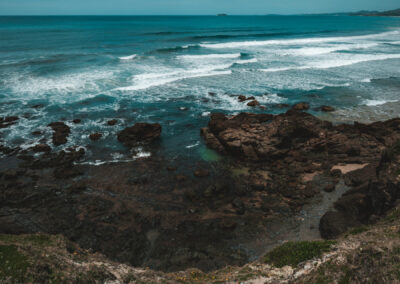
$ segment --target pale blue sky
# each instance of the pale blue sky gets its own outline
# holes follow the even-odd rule
[[[274,13],[285,14],[339,12],[365,10],[387,10],[400,8],[400,0],[0,0],[0,15],[203,15],[220,13],[237,14],[265,14]]]

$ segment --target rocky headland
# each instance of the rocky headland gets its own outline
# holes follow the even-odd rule
[[[158,156],[126,162],[93,165],[81,163],[85,155],[84,148],[77,146],[58,151],[52,150],[51,145],[64,145],[72,131],[63,121],[48,124],[53,131],[52,143],[45,141],[28,149],[0,147],[3,156],[0,162],[0,234],[32,234],[41,233],[62,235],[86,251],[101,253],[112,260],[131,265],[165,271],[176,271],[194,267],[207,272],[230,265],[242,265],[259,257],[285,240],[311,239],[320,236],[331,239],[339,236],[351,228],[373,224],[394,206],[399,195],[398,190],[400,143],[400,118],[369,124],[332,124],[303,111],[308,109],[306,104],[300,104],[280,115],[244,113],[233,116],[217,113],[212,114],[207,127],[200,129],[206,145],[226,157],[222,162],[173,162]],[[134,145],[156,148],[163,129],[159,124],[138,123],[119,132],[115,140],[131,149]],[[317,215],[317,221],[310,225],[311,235],[302,235],[303,224],[299,217],[306,206],[317,204],[320,196],[328,196],[331,201]],[[5,128],[18,122],[18,118],[1,118],[0,125]],[[90,138],[94,143],[102,137],[100,133],[91,133]],[[107,122],[109,126],[117,125],[117,120]],[[245,103],[253,99],[239,98]],[[334,110],[324,105],[325,111]]]

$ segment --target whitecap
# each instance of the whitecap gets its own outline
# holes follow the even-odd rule
[[[120,60],[131,60],[137,57],[137,55],[135,54],[131,55],[122,57],[119,57]]]
[[[132,91],[148,89],[148,88],[163,85],[177,81],[185,79],[201,77],[217,76],[222,75],[228,75],[233,72],[230,70],[222,70],[228,68],[232,65],[226,65],[204,68],[192,69],[186,70],[182,69],[175,71],[156,73],[147,73],[136,75],[133,78],[134,85],[123,87],[118,88],[115,90],[124,91]]]
[[[374,100],[368,99],[363,101],[363,104],[367,106],[376,106],[381,105],[392,102],[397,102],[397,100]]]
[[[201,47],[213,49],[220,49],[241,48],[261,46],[276,45],[291,45],[298,44],[300,45],[314,43],[337,42],[343,41],[352,42],[355,40],[366,39],[370,39],[377,38],[390,35],[399,34],[399,31],[395,30],[397,31],[392,31],[375,34],[363,35],[355,36],[333,37],[306,38],[298,39],[269,40],[257,41],[244,41],[236,42],[214,43],[204,43],[200,44]]]
[[[190,145],[184,147],[188,149],[195,147],[196,147],[201,143],[198,141],[194,144],[192,144]]]
[[[240,58],[241,54],[239,53],[232,53],[228,54],[213,54],[195,55],[183,55],[177,56],[178,59],[185,60],[190,60],[190,61],[194,60],[198,60],[217,59],[229,59]]]
[[[282,67],[276,68],[260,69],[260,71],[267,72],[278,72],[292,70],[315,69],[326,69],[346,66],[353,65],[359,63],[373,61],[377,61],[391,59],[396,59],[400,58],[400,54],[376,54],[374,55],[351,55],[351,57],[345,58],[335,58],[327,60],[323,60],[310,63],[304,66]]]

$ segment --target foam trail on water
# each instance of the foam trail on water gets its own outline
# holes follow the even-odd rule
[[[369,106],[376,106],[385,104],[391,102],[397,102],[397,100],[366,100],[362,102],[364,103],[362,104]]]
[[[119,57],[120,60],[131,60],[137,57],[137,55],[135,54],[131,55],[122,57]]]
[[[376,46],[379,44],[375,43],[367,43],[365,44],[345,44],[328,47],[307,47],[296,49],[288,49],[283,51],[282,54],[285,55],[308,56],[312,56],[332,53],[338,51],[346,51],[358,49],[364,49]]]
[[[239,53],[233,53],[231,54],[214,54],[196,55],[183,55],[177,56],[178,59],[187,60],[198,60],[219,59],[229,59],[240,58],[241,54]]]
[[[400,58],[400,54],[381,54],[377,55],[362,55],[358,57],[354,55],[348,59],[340,59],[340,58],[311,63],[307,65],[303,66],[286,67],[274,68],[260,69],[260,71],[267,72],[278,72],[292,70],[315,69],[327,69],[331,68],[347,66],[359,63],[372,61],[376,61],[390,59],[396,59]]]
[[[204,77],[222,75],[226,75],[231,74],[232,70],[222,70],[230,67],[230,65],[225,65],[214,68],[202,68],[190,70],[182,70],[163,73],[148,73],[136,75],[133,78],[134,85],[130,86],[117,88],[116,90],[123,91],[132,91],[148,89],[148,88],[163,85],[177,81],[190,78]]]
[[[326,37],[314,38],[294,39],[276,40],[254,41],[231,42],[221,43],[204,43],[200,44],[201,47],[213,49],[220,49],[239,48],[254,47],[258,46],[279,45],[289,45],[300,44],[298,45],[315,43],[338,42],[342,41],[347,42],[353,42],[354,40],[371,39],[377,38],[390,35],[395,35],[399,34],[399,31],[395,31],[385,32],[376,34],[364,35],[357,36],[337,37]]]

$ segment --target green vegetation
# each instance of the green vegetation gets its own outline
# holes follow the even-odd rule
[[[30,265],[27,259],[23,254],[18,251],[16,246],[12,245],[0,245],[0,283],[6,279],[9,278],[18,283],[22,282]]]
[[[300,242],[288,242],[276,248],[270,252],[265,255],[264,261],[277,267],[282,267],[288,265],[295,267],[300,263],[304,261],[309,260],[316,257],[321,257],[322,253],[326,252],[330,250],[332,245],[336,243],[335,241],[302,241]]]
[[[0,234],[0,241],[4,243],[14,243],[29,244],[41,246],[48,246],[53,244],[51,239],[49,235],[42,234],[22,235],[12,235]]]

